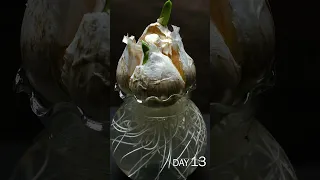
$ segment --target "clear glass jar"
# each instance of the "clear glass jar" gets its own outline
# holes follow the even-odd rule
[[[43,119],[47,128],[39,136],[33,145],[28,149],[19,162],[10,180],[16,180],[20,179],[27,180],[72,180],[70,179],[87,180],[91,179],[98,180],[104,180],[110,178],[110,165],[109,126],[109,122],[98,122],[88,119],[84,116],[81,113],[76,106],[70,103],[59,103],[52,108]]]
[[[274,61],[270,66],[270,70],[259,81],[255,82],[254,88],[247,92],[244,97],[240,96],[234,101],[232,105],[223,105],[220,103],[212,103],[210,107],[210,121],[211,125],[210,136],[210,164],[211,178],[219,180],[227,180],[231,179],[236,180],[298,180],[295,171],[286,154],[280,145],[265,127],[259,121],[255,116],[257,106],[260,102],[259,96],[274,86],[276,73]]]
[[[210,155],[211,175],[213,179],[224,180],[234,179],[239,180],[297,180],[295,172],[285,152],[273,137],[254,116],[254,109],[250,102],[238,108],[231,107],[218,104],[212,105],[211,113],[217,116],[211,116],[211,122],[216,124],[211,129],[210,141],[211,153]]]
[[[85,115],[81,109],[71,102],[62,102],[49,106],[44,104],[41,97],[28,82],[28,78],[24,75],[23,70],[19,70],[16,79],[16,84],[15,88],[17,92],[26,92],[30,97],[30,105],[32,110],[38,117],[44,125],[45,129],[37,138],[34,143],[25,153],[18,163],[10,179],[11,180],[72,180],[70,179],[87,180],[91,179],[98,180],[104,180],[110,178],[110,158],[109,131],[110,127],[109,118],[102,121],[98,121],[90,119]]]
[[[207,135],[206,126],[200,111],[196,106],[187,96],[184,96],[173,104],[168,106],[155,107],[146,105],[141,103],[134,97],[127,97],[122,105],[116,113],[111,123],[110,138],[111,153],[120,169],[129,177],[134,180],[171,179],[186,179],[196,168],[199,162],[199,158],[205,154]],[[189,159],[189,163],[176,165],[183,159]]]

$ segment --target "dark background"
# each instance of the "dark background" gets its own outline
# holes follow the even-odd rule
[[[298,177],[303,177],[306,179],[320,179],[319,175],[314,175],[320,171],[320,138],[319,122],[320,118],[319,114],[320,86],[319,87],[320,80],[319,67],[320,63],[319,48],[319,26],[314,22],[320,22],[316,20],[319,16],[319,11],[316,4],[309,1],[282,1],[272,0],[271,5],[273,13],[276,30],[276,45],[277,77],[276,86],[263,97],[263,106],[260,110],[259,115],[261,121],[273,135],[284,149],[296,170]]]
[[[320,169],[320,144],[319,107],[318,103],[320,99],[319,74],[319,30],[318,25],[319,19],[318,6],[308,1],[286,1],[271,1],[276,29],[276,37],[277,79],[276,86],[262,97],[263,105],[258,114],[261,121],[274,136],[286,152],[295,168],[300,179],[318,179],[315,175]],[[23,95],[16,95],[12,90],[15,74],[19,67],[20,61],[20,29],[26,1],[5,1],[1,6],[1,88],[2,108],[0,130],[0,171],[1,179],[6,179],[17,161],[22,155],[24,151],[30,144],[35,136],[41,131],[43,127],[30,110],[27,97]],[[136,11],[133,6],[123,7],[132,10],[119,12],[124,18],[136,18],[137,14],[145,15],[151,12],[146,10]],[[150,21],[145,18],[143,25],[131,30],[123,29],[119,35],[120,39],[126,33],[131,33],[138,37],[144,28]],[[172,23],[182,27],[181,34],[189,29],[183,28],[185,23],[175,19],[173,11]],[[124,46],[119,38],[119,54],[114,54],[113,61],[118,61]],[[191,44],[199,44],[197,34],[193,37],[189,37]],[[196,48],[201,51],[201,47],[186,45],[186,50]],[[124,23],[111,17],[113,25],[117,20],[119,24]],[[188,43],[187,37],[183,37],[184,43]],[[154,13],[156,19],[159,12]],[[198,55],[189,53],[194,57]],[[196,15],[196,11],[191,12]]]

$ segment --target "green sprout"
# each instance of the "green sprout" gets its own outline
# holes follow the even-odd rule
[[[143,41],[142,42],[142,50],[144,54],[143,63],[144,65],[146,63],[149,57],[149,47],[147,43]]]
[[[166,26],[167,26],[168,23],[170,18],[172,7],[172,2],[169,0],[167,0],[163,6],[161,14],[159,18],[160,21],[159,22],[161,25]]]
[[[103,11],[104,12],[105,12],[109,13],[110,9],[110,0],[106,0],[105,5]]]

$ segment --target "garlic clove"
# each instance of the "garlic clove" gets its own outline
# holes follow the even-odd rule
[[[152,43],[158,46],[162,53],[170,57],[175,66],[179,71],[187,86],[186,88],[190,87],[195,81],[195,74],[196,72],[194,62],[193,60],[186,52],[183,45],[182,39],[179,33],[180,28],[173,25],[173,31],[171,32],[168,28],[163,26],[158,22],[149,25],[145,30],[141,37],[140,37],[138,42],[145,41]],[[157,38],[150,40],[150,37]]]
[[[127,45],[124,50],[122,55],[119,60],[116,72],[116,78],[118,85],[122,91],[126,94],[130,94],[131,92],[129,88],[129,81],[130,77],[133,73],[137,65],[140,65],[142,62],[142,50],[140,46],[136,44],[134,36],[124,36],[123,41]]]
[[[181,94],[184,88],[185,84],[180,74],[173,64],[169,57],[165,56],[160,52],[152,51],[154,52],[150,52],[148,61],[143,65],[137,66],[134,72],[129,81],[129,85],[130,89],[133,93],[136,96],[140,99],[145,99],[151,96],[155,96],[162,100],[169,99],[170,95],[177,94]]]
[[[173,46],[175,50],[178,54],[177,54],[183,70],[183,74],[186,85],[186,89],[190,88],[195,82],[196,80],[196,70],[195,65],[193,60],[186,52],[183,44],[182,39],[179,33],[180,28],[176,26],[173,25],[173,32],[171,32],[171,36],[173,40]]]

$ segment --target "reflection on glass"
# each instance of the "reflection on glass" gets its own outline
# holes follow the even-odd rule
[[[205,154],[207,134],[205,123],[199,110],[192,101],[185,97],[183,97],[174,104],[170,106],[157,108],[153,107],[149,107],[141,104],[133,97],[128,97],[116,113],[111,124],[111,152],[118,165],[127,176],[133,179],[160,179],[164,178],[175,179],[184,179],[194,171],[199,162],[199,158]],[[184,165],[180,164],[182,158],[190,160]],[[192,159],[197,161],[195,163]]]
[[[282,148],[272,136],[254,117],[254,112],[251,103],[245,105],[241,108],[237,109],[216,104],[212,104],[212,114],[217,115],[215,120],[213,116],[211,120],[217,122],[215,126],[211,129],[211,174],[213,178],[220,179],[244,179],[253,180],[257,179],[270,180],[276,179],[283,180],[296,180],[297,178],[290,162]]]

